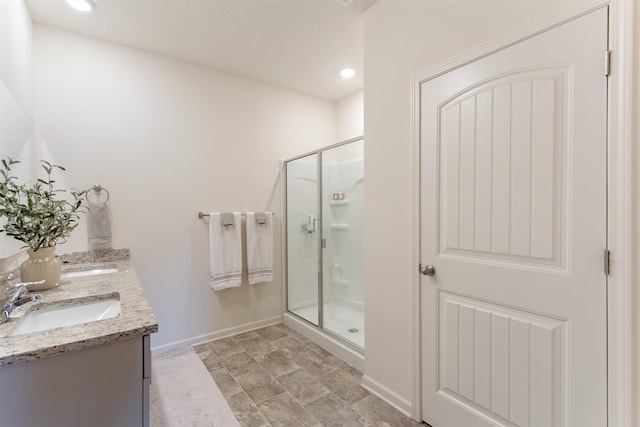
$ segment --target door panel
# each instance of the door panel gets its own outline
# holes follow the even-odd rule
[[[421,84],[421,255],[423,264],[434,264],[437,275],[421,278],[423,419],[435,427],[510,426],[606,426],[606,282],[601,257],[606,245],[606,107],[607,85],[602,66],[607,43],[607,8],[602,8]]]
[[[319,325],[319,312],[318,281],[319,273],[317,220],[319,211],[318,200],[318,175],[319,155],[315,153],[304,157],[290,161],[286,163],[286,175],[287,255],[287,309],[298,316],[315,325]]]
[[[561,390],[566,389],[566,382],[559,374],[566,371],[566,354],[560,350],[567,346],[568,326],[567,321],[481,301],[441,291],[439,295],[439,348],[438,389],[443,397],[483,414],[489,419],[495,415],[518,425],[526,425],[531,417],[531,425],[551,426],[558,424],[558,413],[554,409],[555,402],[559,400]]]
[[[518,72],[475,87],[467,88],[455,97],[438,107],[441,134],[439,151],[442,168],[438,203],[441,209],[438,233],[442,255],[473,257],[477,259],[524,264],[536,267],[540,264],[560,265],[563,242],[563,207],[560,195],[566,194],[564,172],[571,166],[562,163],[566,149],[566,139],[562,139],[562,130],[567,128],[568,94],[563,88],[569,86],[567,68]]]

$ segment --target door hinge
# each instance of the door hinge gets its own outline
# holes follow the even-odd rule
[[[609,77],[610,73],[611,62],[610,55],[610,50],[606,50],[605,52],[604,63],[604,75]]]
[[[610,273],[610,251],[607,249],[605,249],[604,252],[604,271],[605,275],[609,275]]]

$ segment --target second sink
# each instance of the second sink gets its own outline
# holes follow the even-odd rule
[[[100,275],[114,273],[118,271],[116,267],[107,266],[109,267],[96,268],[79,270],[74,270],[62,272],[61,279],[66,279],[70,278],[87,276]]]

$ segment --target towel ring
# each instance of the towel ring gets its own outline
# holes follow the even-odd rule
[[[105,202],[108,202],[110,198],[110,195],[107,189],[98,184],[96,184],[85,193],[85,197],[88,202],[89,200],[89,193],[92,191],[96,193],[100,193],[101,191],[105,191],[107,198]]]

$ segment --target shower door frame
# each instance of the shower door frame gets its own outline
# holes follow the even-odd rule
[[[325,244],[324,232],[323,193],[322,194],[323,182],[323,152],[327,151],[360,141],[364,141],[364,135],[353,138],[314,150],[286,159],[281,162],[281,169],[284,179],[282,180],[283,196],[282,201],[284,224],[282,228],[282,240],[284,244],[283,269],[284,275],[283,300],[284,300],[284,312],[293,315],[325,333],[326,333],[360,353],[364,353],[364,349],[336,333],[330,330],[324,329],[324,303],[323,299],[324,295],[324,274],[323,270],[324,264],[324,258],[323,251]],[[317,220],[317,229],[321,230],[321,235],[318,241],[318,277],[317,281],[318,293],[318,299],[317,310],[318,320],[317,325],[310,321],[289,310],[289,268],[289,255],[288,226],[289,222],[288,213],[287,180],[288,182],[287,165],[290,162],[301,159],[313,155],[317,155],[317,207],[318,211]]]

